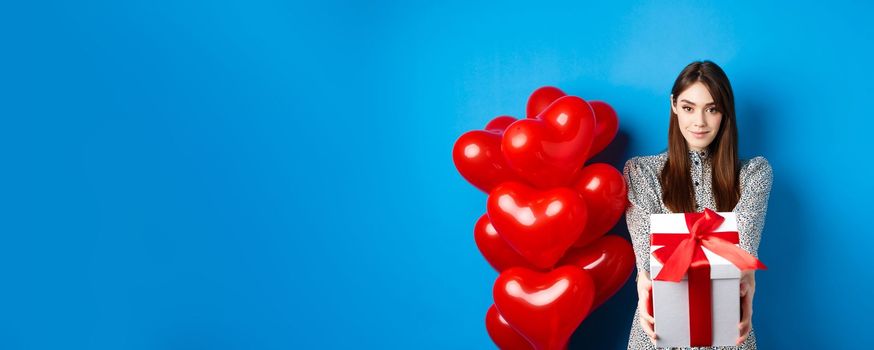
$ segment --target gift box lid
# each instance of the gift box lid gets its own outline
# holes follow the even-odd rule
[[[673,214],[650,214],[650,230],[651,234],[656,235],[660,233],[689,233],[684,213],[677,213]],[[711,267],[711,279],[723,279],[740,278],[741,272],[739,268],[721,256],[712,252],[709,249],[701,247],[707,257]],[[716,213],[725,218],[724,222],[714,232],[737,231],[737,220],[734,212],[718,212]],[[660,272],[663,264],[651,253],[662,246],[659,245],[650,246],[650,275],[653,279]],[[687,279],[687,275],[683,275],[683,280]]]

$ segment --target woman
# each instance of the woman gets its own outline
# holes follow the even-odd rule
[[[649,273],[650,236],[649,229],[649,214],[668,213],[701,212],[705,207],[718,212],[732,211],[736,213],[741,248],[756,256],[764,223],[772,181],[772,170],[768,161],[760,156],[747,160],[738,160],[737,133],[733,95],[728,78],[720,67],[709,61],[698,61],[686,66],[675,81],[670,99],[670,118],[667,150],[657,155],[635,157],[625,162],[624,173],[630,204],[625,214],[636,257],[639,301],[629,340],[628,349],[654,349],[654,341],[658,335],[654,333],[654,320],[648,308],[652,283]],[[751,322],[753,297],[755,290],[755,271],[744,271],[741,278],[741,321],[738,326],[739,335],[736,349],[756,349],[756,341]]]

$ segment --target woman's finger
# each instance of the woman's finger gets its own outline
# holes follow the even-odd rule
[[[654,324],[655,321],[653,316],[648,314],[647,312],[643,312],[641,315],[645,321],[646,321],[651,324]]]
[[[639,318],[639,322],[641,325],[641,327],[651,340],[655,341],[656,337],[654,330],[654,321],[653,317],[646,312],[645,309],[639,307],[639,313],[638,311]]]
[[[656,335],[654,331],[654,328],[652,324],[642,319],[641,320],[641,326],[644,331],[648,336],[650,339],[654,341],[656,339]]]
[[[751,329],[751,322],[745,321],[739,324],[740,335],[737,340],[736,345],[739,345],[744,342],[747,338]]]
[[[641,314],[640,317],[641,321],[644,322],[645,322],[650,325],[654,325],[654,321],[653,317],[646,315]]]
[[[750,322],[753,310],[752,309],[752,294],[749,294],[741,299],[741,322]]]
[[[646,321],[642,321],[642,327],[645,333],[652,339],[654,339],[655,335],[654,331],[651,325],[649,325]]]
[[[642,328],[651,338],[654,334],[654,330],[652,324],[644,318],[642,316],[640,319],[640,323],[642,327]]]
[[[647,307],[647,301],[643,300],[641,300],[638,305],[639,313],[640,317],[650,323],[654,323],[654,319],[653,315],[650,314]]]

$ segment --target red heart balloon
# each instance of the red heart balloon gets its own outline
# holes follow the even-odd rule
[[[570,188],[556,188],[549,190],[538,190],[518,182],[506,182],[497,186],[489,195],[487,202],[487,212],[490,220],[501,237],[517,252],[536,267],[545,269],[553,266],[576,240],[586,226],[587,214],[585,202],[580,193]]]
[[[584,246],[602,236],[615,226],[625,210],[627,202],[627,188],[622,174],[616,169],[605,163],[594,163],[585,167],[573,187],[582,194],[588,209],[588,219],[584,230],[575,243],[576,247]]]
[[[614,138],[618,131],[618,119],[617,114],[611,106],[605,102],[601,101],[588,101],[594,112],[596,121],[595,129],[594,133],[595,137],[588,156],[590,158],[604,150]]]
[[[540,188],[567,186],[576,176],[587,159],[592,144],[595,121],[594,112],[586,101],[576,96],[564,96],[552,103],[535,119],[522,119],[511,124],[504,132],[501,148],[509,165],[522,177],[532,184]]]
[[[479,189],[487,193],[501,182],[512,180],[518,181],[522,180],[508,165],[500,149],[502,136],[506,127],[517,119],[507,116],[501,116],[490,121],[485,130],[474,130],[461,135],[454,144],[453,153],[454,164],[461,175],[470,183]]]
[[[536,89],[530,96],[527,103],[526,114],[527,118],[535,118],[552,103],[560,97],[567,96],[564,92],[556,87],[548,86],[543,86],[543,87]]]
[[[559,350],[565,347],[569,338],[589,313],[595,294],[595,285],[590,276],[582,269],[572,266],[563,266],[546,273],[542,273],[524,268],[517,267],[506,270],[496,280],[493,290],[495,305],[501,316],[537,350]]]
[[[570,249],[558,264],[563,265],[571,265],[583,268],[593,278],[596,288],[596,294],[593,304],[593,309],[599,306],[619,290],[629,278],[635,265],[635,256],[631,244],[623,238],[615,235],[608,235],[599,239],[590,245],[585,247]]]
[[[478,220],[475,225],[474,232],[475,241],[478,248],[483,256],[492,267],[499,273],[508,268],[517,266],[533,268],[531,264],[514,250],[498,233],[490,221],[487,214],[483,214]]]
[[[530,343],[510,326],[497,310],[493,304],[488,310],[486,316],[486,328],[491,338],[497,347],[502,350],[529,350],[533,349]]]
[[[517,120],[516,118],[509,116],[500,116],[493,119],[488,123],[486,125],[484,129],[491,131],[497,131],[501,133],[511,124]]]

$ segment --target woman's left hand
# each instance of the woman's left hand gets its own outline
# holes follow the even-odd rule
[[[737,341],[737,345],[739,345],[747,339],[751,330],[752,312],[753,297],[755,290],[755,270],[742,271],[740,282],[740,288],[741,320],[738,326],[740,331],[740,335]]]

